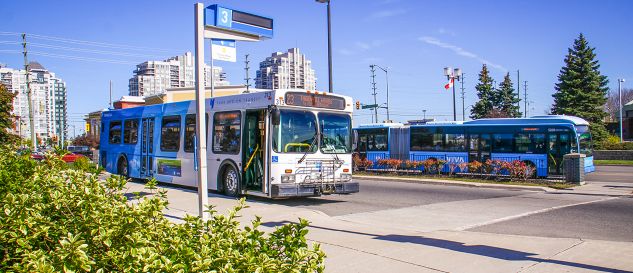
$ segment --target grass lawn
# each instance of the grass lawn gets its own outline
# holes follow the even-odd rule
[[[633,160],[594,160],[594,164],[597,165],[628,165],[633,166]]]
[[[564,189],[573,187],[577,185],[556,181],[552,181],[536,179],[531,179],[527,181],[518,181],[516,180],[512,181],[508,179],[493,179],[495,178],[488,179],[473,177],[454,176],[450,177],[446,175],[431,175],[409,174],[399,174],[388,172],[374,172],[358,171],[353,173],[356,175],[373,176],[394,177],[428,179],[453,180],[451,181],[469,182],[493,184],[507,185],[536,186],[547,187],[557,189]]]

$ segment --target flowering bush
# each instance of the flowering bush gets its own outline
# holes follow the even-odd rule
[[[423,163],[422,161],[410,160],[406,160],[404,163],[405,168],[408,169],[417,169],[424,164],[421,163]]]
[[[475,160],[473,161],[468,163],[468,171],[471,173],[479,173],[481,170],[483,164],[480,162]]]
[[[467,172],[468,170],[469,163],[467,162],[462,162],[458,164],[459,170],[461,172]]]
[[[393,169],[398,169],[402,164],[402,160],[396,159],[381,159],[377,161],[377,165],[387,167]]]
[[[448,171],[449,176],[453,175],[455,172],[458,166],[458,163],[454,162],[450,162],[452,163],[449,163],[448,167],[449,173]]]
[[[356,170],[362,169],[365,170],[372,167],[374,164],[374,162],[366,158],[362,159],[360,157],[358,154],[354,154],[352,159],[353,161],[355,171]]]
[[[434,158],[430,158],[423,161],[422,160],[422,164],[424,168],[424,172],[427,174],[428,174],[432,173],[433,169],[436,164],[436,161],[438,161]]]
[[[439,174],[443,171],[444,167],[445,166],[447,162],[446,160],[438,159],[435,163],[435,171]]]
[[[281,226],[269,234],[259,230],[262,221],[258,217],[247,226],[238,222],[239,212],[244,206],[244,201],[226,215],[218,214],[210,207],[210,220],[204,221],[198,217],[186,216],[180,224],[172,223],[163,214],[168,203],[165,191],[156,190],[155,181],[147,182],[147,189],[155,194],[149,197],[124,195],[125,179],[114,175],[105,181],[99,180],[97,175],[71,169],[58,157],[48,158],[41,162],[30,160],[28,155],[20,156],[13,152],[0,150],[0,247],[2,254],[0,261],[0,272],[324,272],[323,260],[325,255],[318,245],[309,246],[306,239],[308,221]],[[127,198],[136,198],[134,204],[129,203]]]

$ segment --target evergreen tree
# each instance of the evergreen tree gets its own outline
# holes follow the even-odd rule
[[[606,76],[602,75],[599,70],[600,66],[594,52],[595,48],[590,47],[582,32],[574,42],[573,47],[568,49],[568,53],[565,58],[565,65],[560,71],[558,78],[558,82],[555,86],[556,92],[552,95],[554,98],[554,103],[551,110],[551,114],[560,114],[577,116],[585,119],[590,122],[590,129],[595,142],[599,142],[605,139],[608,134],[605,128],[603,120],[607,115],[603,107],[607,100],[608,87],[607,89],[608,80]]]
[[[504,78],[498,89],[493,92],[493,107],[500,113],[505,117],[514,118],[523,116],[519,109],[518,103],[520,100],[517,93],[515,93],[515,89],[513,88],[513,84],[510,78],[510,74],[508,72]]]
[[[475,104],[471,110],[470,118],[474,119],[478,119],[486,117],[492,112],[493,108],[493,100],[492,102],[493,92],[492,79],[489,74],[486,64],[484,64],[479,74],[479,82],[476,86],[477,94],[479,101]]]
[[[4,85],[0,84],[0,143],[5,143],[12,142],[17,140],[16,135],[10,134],[8,130],[12,129],[14,120],[13,119],[11,113],[13,109],[13,99],[15,95],[8,90]]]

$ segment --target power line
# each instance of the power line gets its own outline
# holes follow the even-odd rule
[[[60,37],[43,35],[27,33],[31,39],[36,39],[52,41],[63,43],[78,44],[89,45],[89,46],[109,48],[115,48],[131,50],[156,51],[172,52],[175,50],[160,48],[145,47],[137,46],[120,44],[100,42],[96,41],[84,40],[73,39]],[[0,35],[20,35],[19,33],[9,32],[0,32]]]

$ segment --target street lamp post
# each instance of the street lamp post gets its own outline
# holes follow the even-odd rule
[[[425,108],[423,111],[422,109],[423,115],[423,121],[426,122],[426,111],[427,111]]]
[[[457,121],[456,115],[456,99],[455,84],[454,80],[460,81],[462,73],[461,69],[456,67],[453,71],[450,67],[445,67],[444,69],[444,73],[448,80],[451,81],[452,88],[453,94],[453,113],[454,121]]]
[[[625,81],[625,79],[618,79],[618,89],[619,101],[618,105],[619,113],[619,125],[620,141],[622,144],[623,140],[623,125],[622,106],[621,86]]]
[[[327,5],[327,16],[328,38],[328,65],[329,93],[333,93],[333,86],[332,65],[332,56],[331,35],[331,19],[330,4],[330,0],[316,0],[316,2],[322,3],[326,3]]]
[[[386,73],[386,88],[387,100],[386,104],[387,116],[387,120],[390,121],[389,108],[389,86],[388,75],[388,71],[389,67],[384,68],[378,65],[373,65],[379,68]]]

